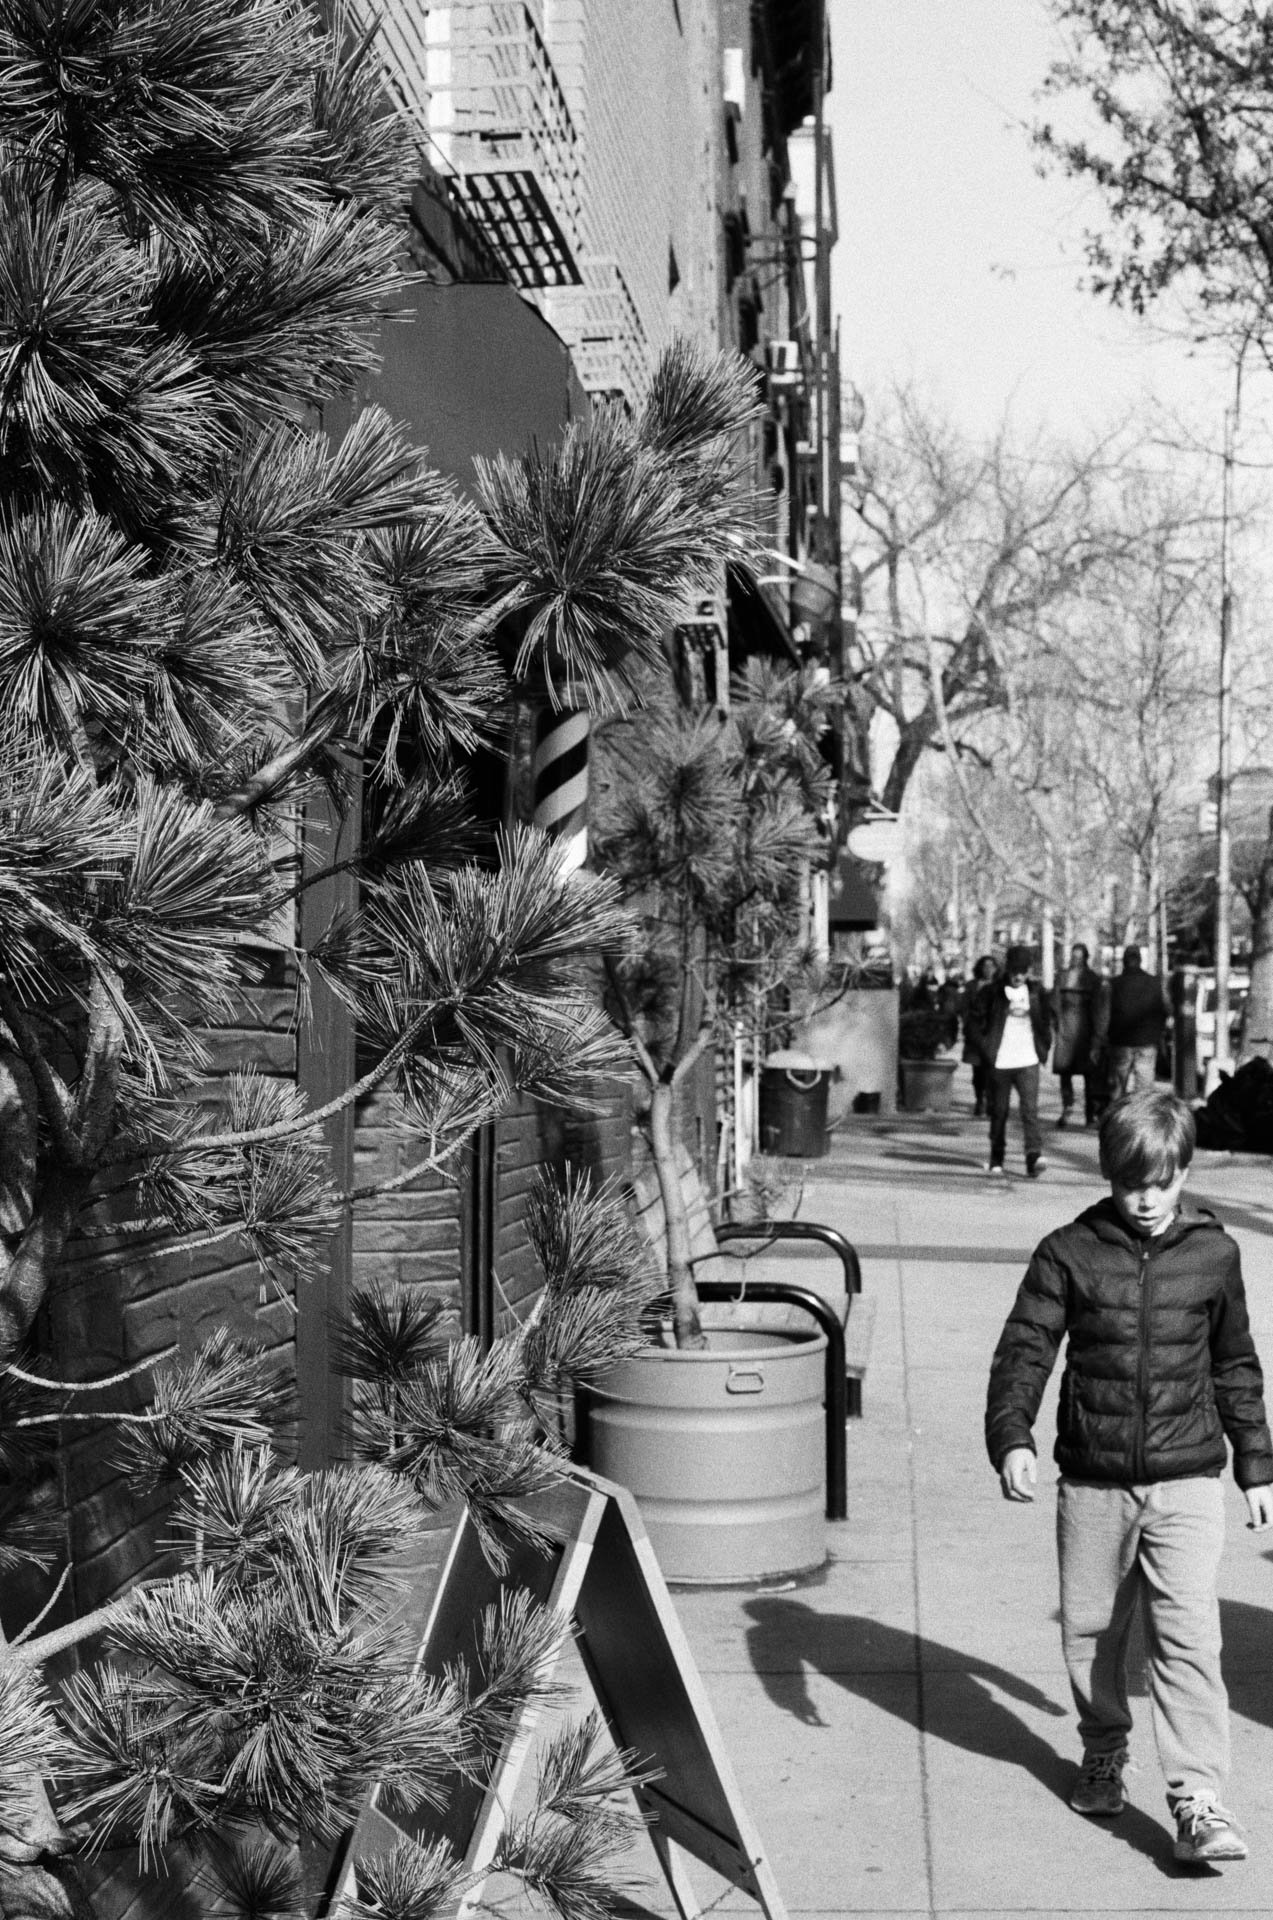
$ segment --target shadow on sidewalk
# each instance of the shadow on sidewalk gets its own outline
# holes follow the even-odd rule
[[[1250,1603],[1223,1599],[1220,1604],[1223,1646],[1222,1665],[1232,1711],[1253,1723],[1273,1729],[1273,1611]],[[1240,1798],[1242,1788],[1239,1780],[1234,1789]],[[1273,1551],[1262,1557],[1273,1562]]]
[[[1071,1712],[1028,1681],[990,1662],[862,1616],[821,1613],[801,1601],[759,1595],[746,1602],[748,1655],[770,1700],[808,1726],[825,1725],[808,1688],[808,1674],[817,1673],[928,1736],[970,1753],[1026,1771],[1059,1800],[1066,1800],[1075,1776],[1075,1761],[1064,1758],[995,1695],[1003,1694],[1031,1709],[1068,1722]],[[1165,1825],[1131,1805],[1117,1820],[1101,1823],[1101,1829],[1152,1860],[1169,1878],[1190,1874],[1171,1859],[1172,1836]],[[861,1665],[867,1647],[871,1666]]]
[[[1204,1174],[1190,1191],[1195,1202],[1212,1208],[1226,1227],[1236,1227],[1258,1236],[1273,1237],[1273,1218],[1266,1209],[1238,1203],[1220,1194],[1209,1194],[1206,1190]]]

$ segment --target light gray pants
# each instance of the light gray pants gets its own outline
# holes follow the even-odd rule
[[[1222,1792],[1229,1768],[1228,1700],[1220,1672],[1221,1643],[1217,1579],[1224,1538],[1223,1489],[1219,1478],[1200,1477],[1123,1487],[1092,1486],[1061,1480],[1057,1520],[1063,1650],[1077,1709],[1083,1746],[1102,1753],[1125,1745],[1131,1726],[1127,1674],[1128,1642],[1138,1603],[1144,1601],[1153,1732],[1171,1803],[1200,1791]]]
[[[1154,1086],[1157,1055],[1157,1047],[1130,1048],[1126,1047],[1113,1047],[1110,1052],[1111,1093],[1115,1099]]]

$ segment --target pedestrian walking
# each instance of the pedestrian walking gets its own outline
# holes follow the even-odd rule
[[[1110,1093],[1113,1100],[1154,1084],[1157,1060],[1164,1038],[1170,1006],[1161,977],[1143,971],[1141,948],[1129,944],[1123,955],[1123,969],[1110,985],[1108,1029]]]
[[[1085,1125],[1094,1126],[1098,1111],[1100,1069],[1097,1058],[1101,977],[1089,966],[1089,949],[1081,942],[1071,948],[1069,963],[1054,989],[1053,1004],[1056,1035],[1052,1069],[1060,1078],[1062,1112],[1056,1123],[1059,1128],[1067,1127],[1075,1101],[1074,1078],[1083,1080]]]
[[[1117,1815],[1125,1805],[1123,1779],[1131,1727],[1126,1656],[1133,1619],[1143,1601],[1147,1613],[1152,1724],[1176,1830],[1175,1859],[1195,1865],[1242,1859],[1249,1849],[1223,1800],[1229,1766],[1228,1702],[1220,1670],[1220,1623],[1216,1584],[1224,1534],[1223,1473],[1228,1439],[1253,1529],[1263,1531],[1273,1518],[1273,1447],[1265,1412],[1261,1369],[1249,1327],[1238,1248],[1212,1213],[1181,1200],[1196,1137],[1192,1112],[1169,1088],[1138,1091],[1110,1109],[1100,1127],[1100,1166],[1111,1193],[1037,1246],[993,1356],[986,1414],[987,1448],[1008,1501],[1033,1502],[1037,1476],[1033,1421],[1063,1337],[1067,1342],[1054,1452],[1061,1473],[1057,1529],[1063,1646],[1084,1752],[1069,1804],[1084,1815]]]
[[[975,1117],[982,1117],[988,1113],[988,1091],[990,1068],[982,1055],[975,1037],[976,1018],[974,1008],[977,999],[998,977],[997,965],[992,955],[987,954],[979,957],[974,966],[971,977],[964,989],[960,1006],[960,1015],[963,1038],[962,1060],[972,1066]]]
[[[1015,1088],[1023,1128],[1026,1172],[1035,1179],[1045,1168],[1038,1112],[1039,1068],[1048,1053],[1051,1037],[1051,1012],[1041,987],[1029,977],[1032,956],[1029,948],[1014,945],[1007,950],[1003,976],[977,997],[971,1013],[973,1040],[988,1070],[990,1134],[989,1174],[1000,1177],[1005,1176],[1006,1136],[1012,1094]]]

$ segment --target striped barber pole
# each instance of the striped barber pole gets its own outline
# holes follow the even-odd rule
[[[587,857],[588,736],[589,716],[581,711],[543,709],[536,716],[532,759],[534,823],[560,844],[563,871],[572,872],[582,867]]]

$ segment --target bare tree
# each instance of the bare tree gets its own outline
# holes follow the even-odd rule
[[[850,705],[860,736],[886,715],[893,737],[891,760],[875,785],[883,804],[896,811],[923,756],[932,750],[977,757],[976,731],[987,715],[1010,710],[1023,667],[1039,650],[1060,645],[1067,614],[1144,541],[1144,517],[1130,510],[1120,474],[1130,451],[1127,436],[1111,436],[1079,449],[1060,444],[1017,445],[1006,423],[984,447],[970,442],[908,389],[896,391],[864,448],[848,554],[861,582],[863,605],[849,665]]]
[[[1070,137],[1046,123],[1035,129],[1036,144],[1060,169],[1099,188],[1110,221],[1087,238],[1093,291],[1142,314],[1168,291],[1181,298],[1197,323],[1238,350],[1251,341],[1273,365],[1273,213],[1268,184],[1273,168],[1273,26],[1266,7],[1199,5],[1192,0],[1052,0],[1052,12],[1068,38],[1068,53],[1049,74],[1045,89],[1053,96],[1079,96],[1095,108],[1097,125],[1087,137]],[[1257,887],[1248,1030],[1264,1053],[1273,1053],[1273,886]],[[1273,872],[1273,839],[1259,868]]]
[[[1116,880],[1125,911],[1119,938],[1130,930],[1161,954],[1164,893],[1178,842],[1187,842],[1209,738],[1198,722],[1209,711],[1207,658],[1214,571],[1189,503],[1143,478],[1124,509],[1128,551],[1106,563],[1085,592],[1040,626],[1033,647],[1005,656],[1002,705],[966,721],[951,769],[949,800],[974,831],[971,865],[1006,908],[1017,902],[1025,916],[1051,922],[1064,941],[1102,925],[1107,883]]]

